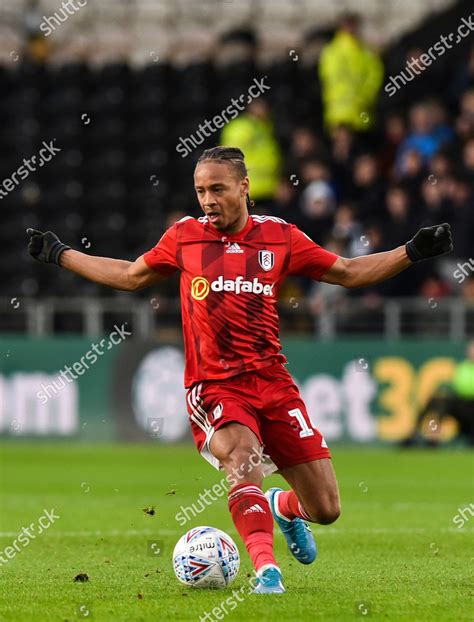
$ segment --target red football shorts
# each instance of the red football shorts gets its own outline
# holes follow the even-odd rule
[[[278,469],[281,469],[314,460],[331,457],[328,447],[321,434],[312,424],[298,389],[286,368],[279,363],[272,366],[239,374],[228,379],[204,381],[195,384],[187,391],[187,406],[195,442],[200,453],[217,468],[221,467],[218,461],[209,451],[209,443],[215,431],[227,423],[236,422],[245,425],[253,431],[263,446],[263,451]],[[276,468],[265,469],[267,473]]]

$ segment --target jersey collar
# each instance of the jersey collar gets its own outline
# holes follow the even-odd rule
[[[223,238],[227,240],[240,240],[244,238],[253,227],[253,220],[251,215],[249,215],[246,223],[243,229],[235,233],[219,232],[208,220],[207,224],[210,231],[217,236]]]

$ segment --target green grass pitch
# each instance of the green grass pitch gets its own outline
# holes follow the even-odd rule
[[[83,620],[114,621],[199,620],[209,611],[212,619],[241,620],[404,620],[408,621],[473,620],[474,517],[464,511],[465,521],[452,521],[473,499],[473,454],[459,450],[390,451],[377,449],[333,448],[333,460],[342,493],[342,517],[332,526],[313,526],[319,550],[317,561],[309,567],[299,565],[287,551],[283,537],[276,531],[276,553],[284,575],[286,595],[248,595],[251,564],[231,522],[224,496],[182,527],[174,519],[181,506],[190,506],[201,492],[223,479],[189,446],[90,445],[13,442],[0,445],[0,547],[2,556],[24,526],[37,522],[45,509],[59,516],[49,528],[35,538],[0,565],[0,621],[42,622]],[[205,524],[222,528],[237,540],[242,560],[240,574],[229,589],[213,591],[191,590],[179,584],[173,574],[171,555],[175,542],[189,527]],[[234,609],[224,603],[234,590],[241,590]],[[264,489],[283,481],[278,475],[266,479]],[[80,572],[88,574],[88,582],[73,581]],[[155,514],[142,511],[154,505]]]

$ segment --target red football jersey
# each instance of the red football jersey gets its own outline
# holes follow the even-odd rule
[[[154,248],[144,254],[145,263],[161,275],[169,275],[177,270],[181,271],[180,290],[186,364],[184,386],[188,387],[198,381],[227,378],[245,371],[266,367],[276,361],[286,363],[286,358],[281,352],[277,306],[278,289],[287,275],[305,275],[317,280],[332,266],[338,256],[321,248],[295,226],[277,217],[250,215],[244,229],[235,234],[220,233],[205,216],[200,218],[185,217],[167,230]]]

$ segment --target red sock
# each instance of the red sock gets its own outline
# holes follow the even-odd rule
[[[245,482],[232,487],[228,495],[228,503],[234,524],[242,539],[251,558],[256,571],[266,564],[278,565],[275,560],[273,552],[273,517],[267,500],[260,487],[253,483]]]
[[[301,503],[300,503],[296,494],[293,490],[281,492],[278,496],[278,512],[282,514],[284,518],[291,520],[297,517],[301,518],[305,520],[311,521],[311,517],[307,513]]]

